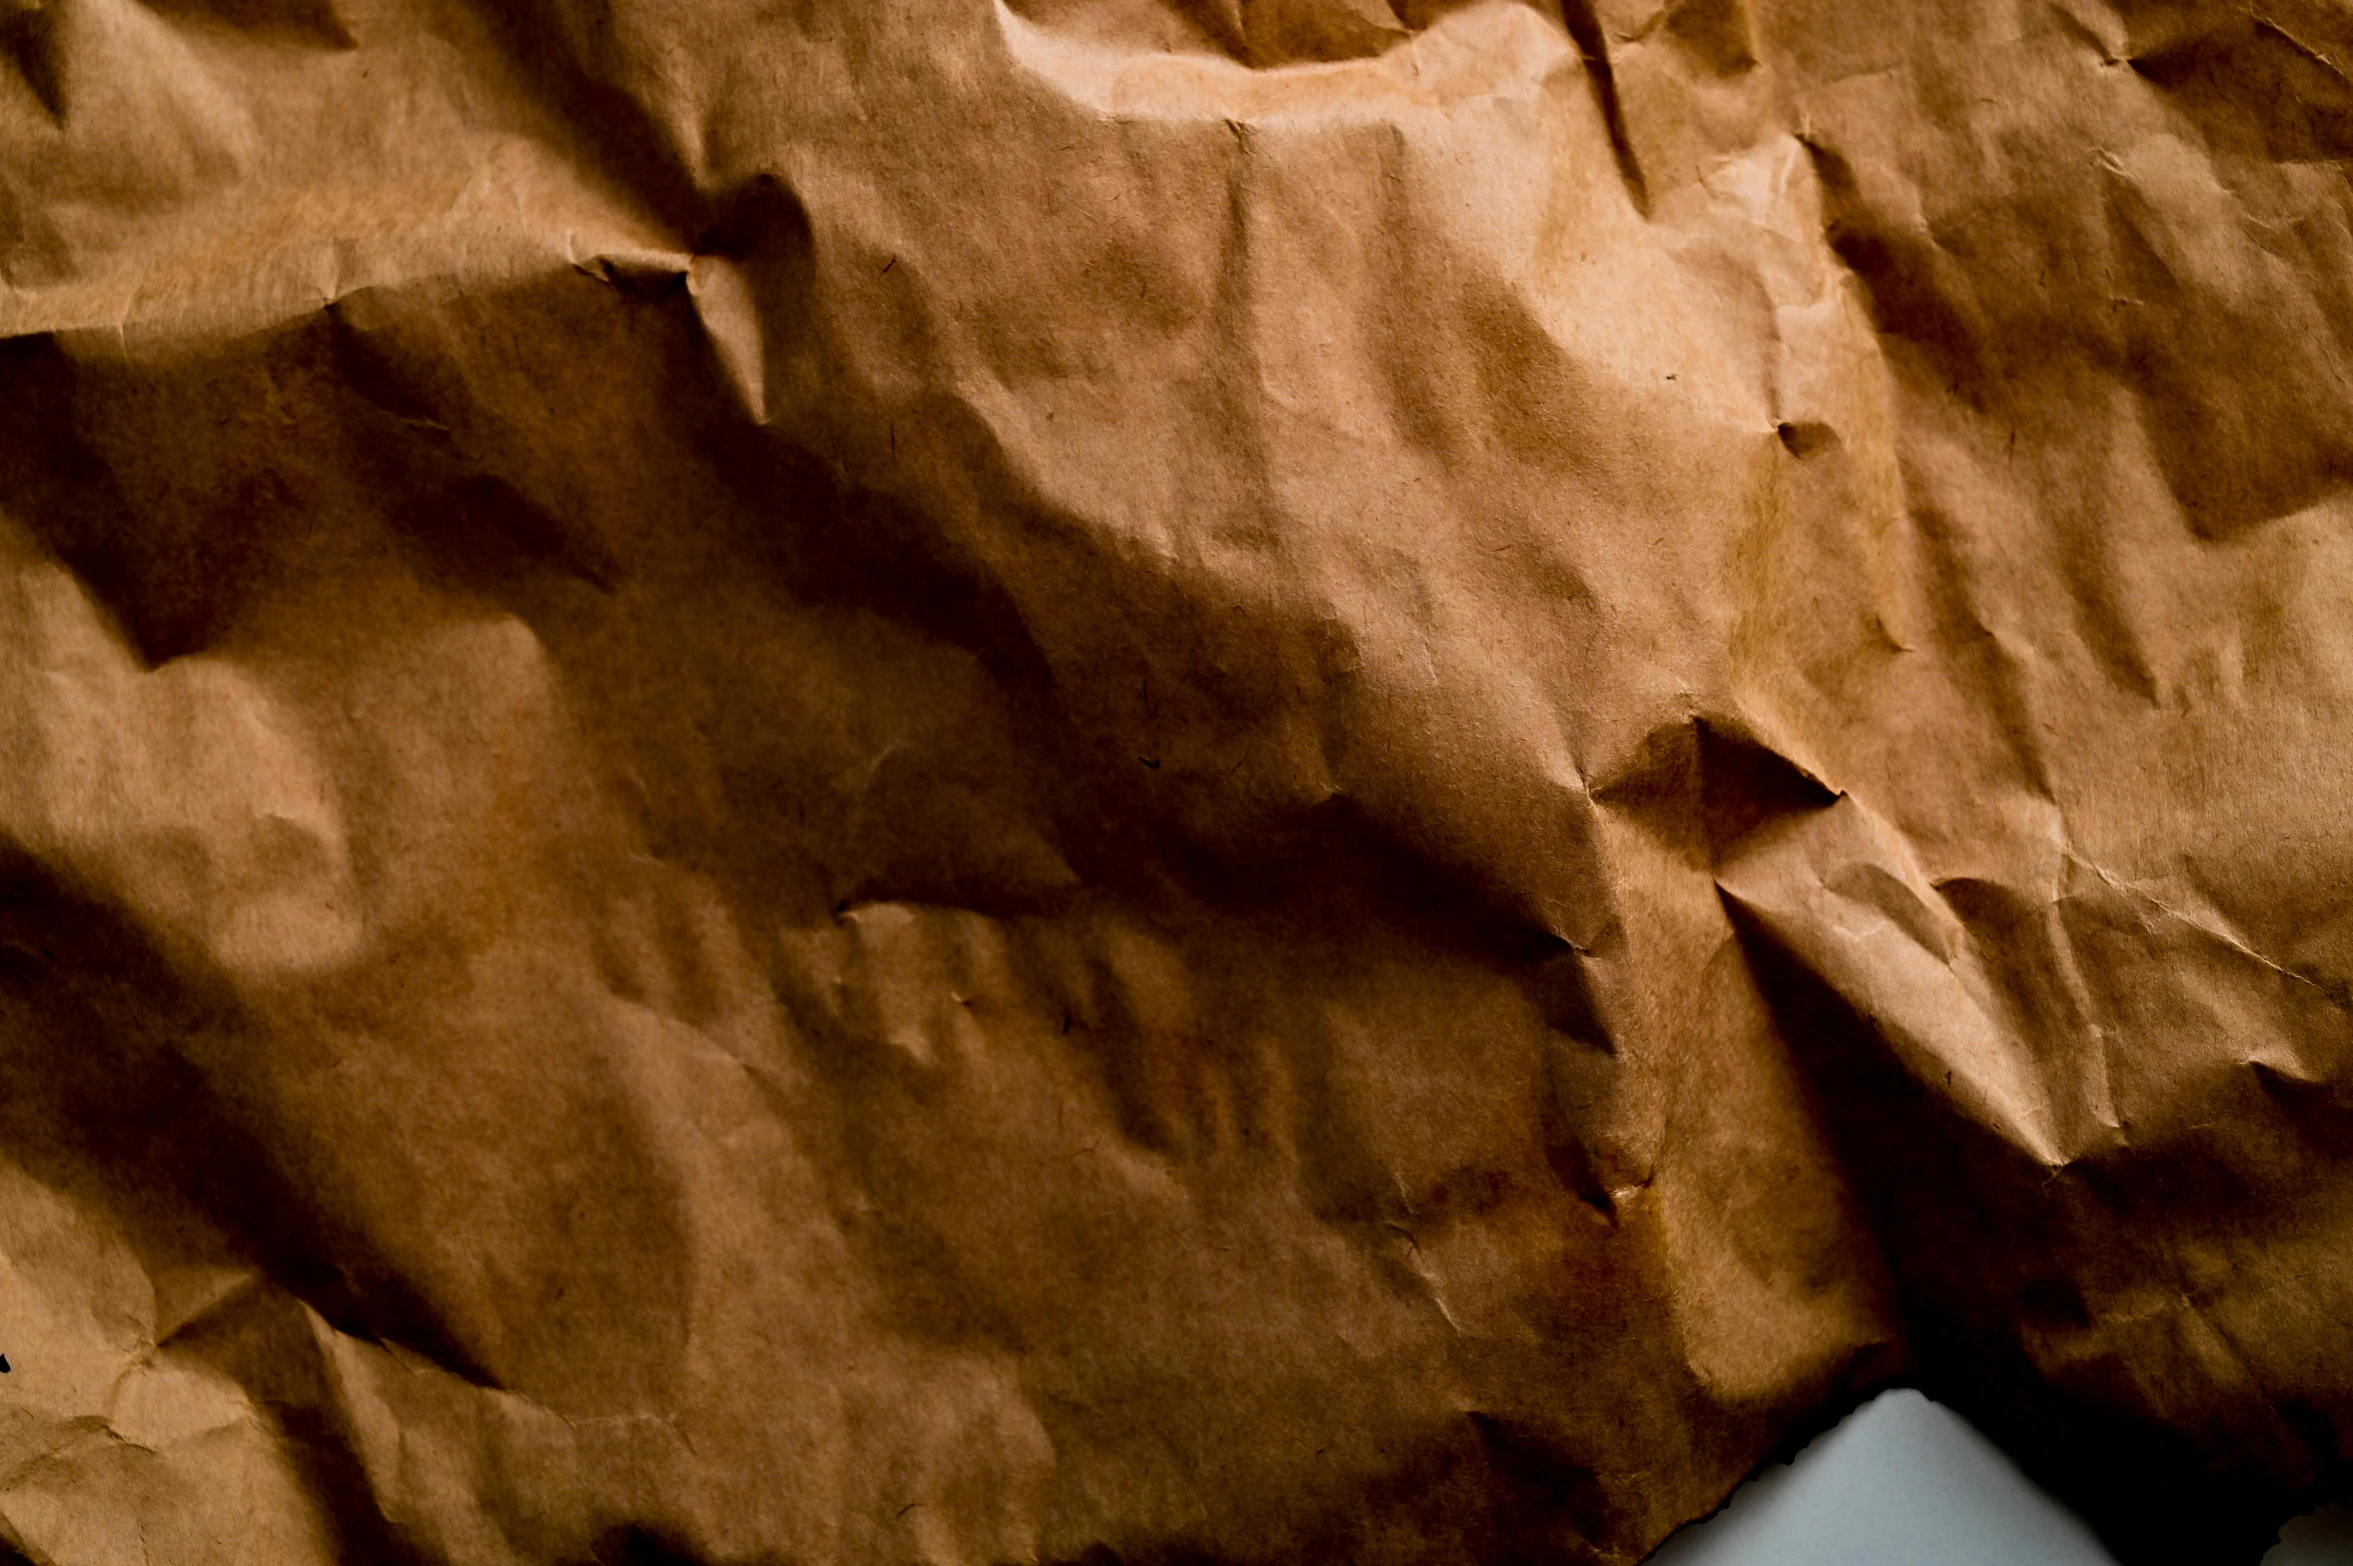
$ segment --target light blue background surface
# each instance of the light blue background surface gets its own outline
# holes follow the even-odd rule
[[[1959,1417],[1911,1390],[1882,1395],[1810,1445],[1790,1466],[1774,1465],[1742,1488],[1722,1513],[1679,1534],[1653,1557],[1653,1566],[2115,1566],[2114,1559],[2080,1520],[2028,1480],[1999,1450]],[[2353,1512],[2335,1508],[2290,1524],[2263,1566],[2353,1566]]]

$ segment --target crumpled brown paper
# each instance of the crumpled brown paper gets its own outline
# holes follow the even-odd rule
[[[1878,1381],[1907,1374],[1967,1410],[2137,1561],[2250,1561],[2290,1506],[2344,1490],[2353,1396],[2353,213],[2353,15],[2324,1],[1680,0],[756,0],[3,0],[0,45],[0,1535],[28,1562],[1630,1562]]]

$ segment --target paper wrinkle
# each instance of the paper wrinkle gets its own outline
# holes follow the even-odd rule
[[[2004,1028],[1987,994],[1987,978],[1961,924],[1932,885],[1905,843],[1849,795],[1838,804],[1751,850],[1719,873],[1719,885],[1883,1031],[1897,1058],[1926,1088],[1950,1097],[1956,1108],[2047,1168],[2061,1169],[2083,1150],[2071,1137],[2078,1115],[2061,1115],[2047,1065]]]
[[[16,676],[1,696],[11,733],[0,742],[16,763],[0,780],[0,834],[73,867],[75,876],[226,970],[262,979],[327,969],[350,960],[364,938],[344,835],[329,784],[249,676],[214,659],[190,659],[142,673],[69,574],[54,566],[25,561],[14,572],[14,645],[5,661]]]
[[[766,421],[766,365],[757,308],[750,284],[739,268],[722,257],[696,256],[688,273],[689,286],[702,321],[748,416],[757,424]]]
[[[1160,47],[1125,48],[1112,41],[1043,24],[1010,0],[992,0],[998,26],[1012,58],[1093,111],[1119,118],[1221,119],[1244,126],[1269,118],[1385,125],[1400,108],[1443,110],[1497,95],[1522,98],[1575,56],[1573,42],[1536,7],[1513,0],[1478,0],[1450,7],[1434,22],[1372,59],[1255,69],[1241,62]]]
[[[13,1402],[0,1426],[0,1535],[31,1560],[109,1562],[167,1558],[226,1563],[252,1547],[293,1563],[331,1559],[321,1530],[271,1420],[236,1382],[202,1358],[159,1349],[153,1342],[154,1289],[136,1246],[71,1193],[45,1187],[12,1164],[0,1164],[9,1220],[0,1233],[0,1262],[17,1348],[10,1375]],[[48,1346],[29,1360],[22,1349],[29,1330]]]
[[[2245,939],[2211,917],[2202,917],[2173,906],[2144,884],[2122,881],[2098,865],[2085,865],[2105,884],[2164,916],[2209,937],[2257,965],[2293,983],[2311,988],[2341,1010],[2353,1005],[2341,986],[2332,987],[2270,958],[2246,943]]]
[[[577,136],[554,122],[477,43],[480,29],[445,15],[446,32],[363,29],[370,47],[345,47],[333,15],[279,7],[334,46],[286,48],[282,32],[241,32],[169,15],[130,0],[62,0],[21,13],[17,68],[56,83],[62,114],[32,146],[20,127],[0,124],[8,190],[22,226],[0,257],[0,333],[86,331],[201,344],[304,315],[358,287],[448,274],[507,281],[588,249],[621,255],[678,248],[630,199],[575,161]]]

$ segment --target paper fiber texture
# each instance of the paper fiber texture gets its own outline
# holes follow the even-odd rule
[[[1964,1408],[2137,1561],[2251,1561],[2290,1507],[2344,1488],[2353,1366],[2353,16],[2333,4],[1952,0],[864,0],[4,0],[0,46],[0,1537],[30,1563],[1630,1563],[1876,1382],[1908,1375]]]

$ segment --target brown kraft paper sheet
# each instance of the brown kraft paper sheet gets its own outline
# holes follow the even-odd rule
[[[2321,1],[1681,0],[831,0],[8,0],[0,10],[0,1352],[0,1538],[27,1563],[1630,1563],[1877,1384],[1910,1377],[1975,1418],[2135,1561],[2251,1562],[2288,1510],[2343,1491],[2353,1395],[2353,195],[2353,14]]]

